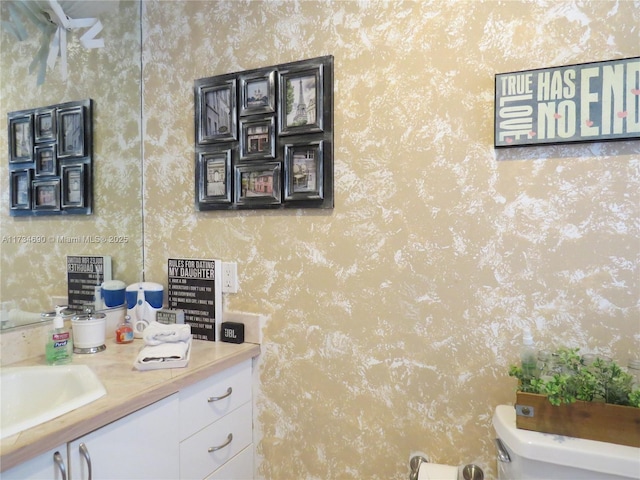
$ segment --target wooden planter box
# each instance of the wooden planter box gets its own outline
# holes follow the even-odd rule
[[[640,447],[640,408],[593,402],[576,401],[575,403],[556,406],[551,405],[545,395],[517,392],[516,414],[516,427],[523,429],[607,442],[635,447]]]

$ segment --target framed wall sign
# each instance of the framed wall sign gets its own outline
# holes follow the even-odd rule
[[[85,215],[92,213],[92,163],[93,159],[92,138],[92,100],[88,99],[39,108],[8,113],[10,216],[21,216],[80,214]]]
[[[85,176],[86,165],[81,162],[76,164],[66,164],[61,167],[61,186],[62,190],[61,195],[63,208],[83,208],[88,197],[86,190],[86,174]]]
[[[236,79],[215,79],[210,82],[201,85],[196,89],[197,143],[203,145],[220,142],[237,140],[236,83]]]
[[[232,200],[231,195],[232,190],[231,185],[231,164],[232,150],[225,147],[221,147],[216,149],[211,149],[205,152],[199,152],[198,156],[197,175],[199,183],[197,189],[199,196],[198,200],[199,204],[204,204],[225,205],[230,204]]]
[[[286,200],[300,200],[307,199],[322,198],[324,191],[323,181],[324,177],[323,141],[310,141],[303,139],[296,142],[284,144],[284,156],[286,168],[285,175],[284,191]]]
[[[85,113],[83,105],[71,105],[66,107],[58,107],[57,112],[58,138],[58,155],[60,159],[83,157],[86,155],[85,118]]]
[[[240,121],[241,138],[240,139],[240,156],[241,160],[271,158],[275,158],[275,120],[273,115],[262,118],[258,118],[244,119]]]
[[[196,209],[201,210],[279,208],[333,208],[333,56],[326,56],[306,60],[196,80],[194,87],[195,109],[195,167]]]
[[[275,70],[266,70],[257,72],[253,74],[240,75],[240,116],[275,112]]]
[[[640,139],[640,57],[499,74],[495,76],[495,120],[494,147],[508,147],[532,145]]]
[[[9,129],[8,133],[9,155],[9,162],[14,163],[31,162],[33,159],[33,112],[25,111],[9,114]]]
[[[241,205],[258,207],[272,205],[277,205],[281,203],[281,181],[280,183],[281,165],[279,162],[269,162],[267,163],[261,163],[236,166],[236,172],[235,176],[236,182],[236,195],[235,202]]]
[[[323,88],[323,68],[321,64],[310,68],[303,66],[290,68],[280,73],[280,95],[283,100],[279,103],[280,125],[281,135],[290,135],[298,133],[318,132],[323,130],[323,99],[324,95]]]
[[[11,170],[10,174],[11,210],[31,210],[31,178],[32,170],[28,169]]]
[[[56,211],[60,209],[60,179],[55,179],[51,180],[34,180],[32,183],[33,209],[37,211]]]
[[[50,144],[48,145],[38,145],[34,148],[35,162],[35,176],[49,176],[56,175],[57,171],[57,165],[56,144]]]
[[[55,108],[45,108],[36,110],[34,117],[35,142],[46,142],[55,140],[57,134],[56,123],[57,117]]]

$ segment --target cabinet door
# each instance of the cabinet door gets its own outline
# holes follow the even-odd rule
[[[1,480],[40,480],[44,479],[61,480],[68,480],[67,455],[67,446],[63,445],[59,447],[39,456],[34,458],[0,474]]]
[[[128,480],[161,479],[174,480],[179,478],[178,403],[178,395],[175,394],[156,403],[142,409],[70,443],[69,448],[69,460],[72,480],[85,480],[89,478],[89,463],[84,452],[88,452],[93,480]]]

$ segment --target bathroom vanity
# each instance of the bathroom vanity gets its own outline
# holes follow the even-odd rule
[[[252,388],[252,361],[261,352],[258,345],[246,343],[238,345],[218,342],[194,341],[189,365],[184,368],[137,371],[132,366],[140,346],[138,342],[126,345],[109,344],[106,351],[92,355],[74,355],[74,362],[88,365],[99,377],[107,391],[107,395],[81,408],[2,440],[0,462],[2,479],[57,478],[78,479],[89,479],[89,467],[93,479],[176,479],[244,479],[253,477]],[[43,357],[18,363],[24,365],[42,363]]]

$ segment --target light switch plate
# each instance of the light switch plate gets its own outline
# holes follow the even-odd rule
[[[237,293],[238,291],[237,266],[237,262],[222,262],[222,293]]]

